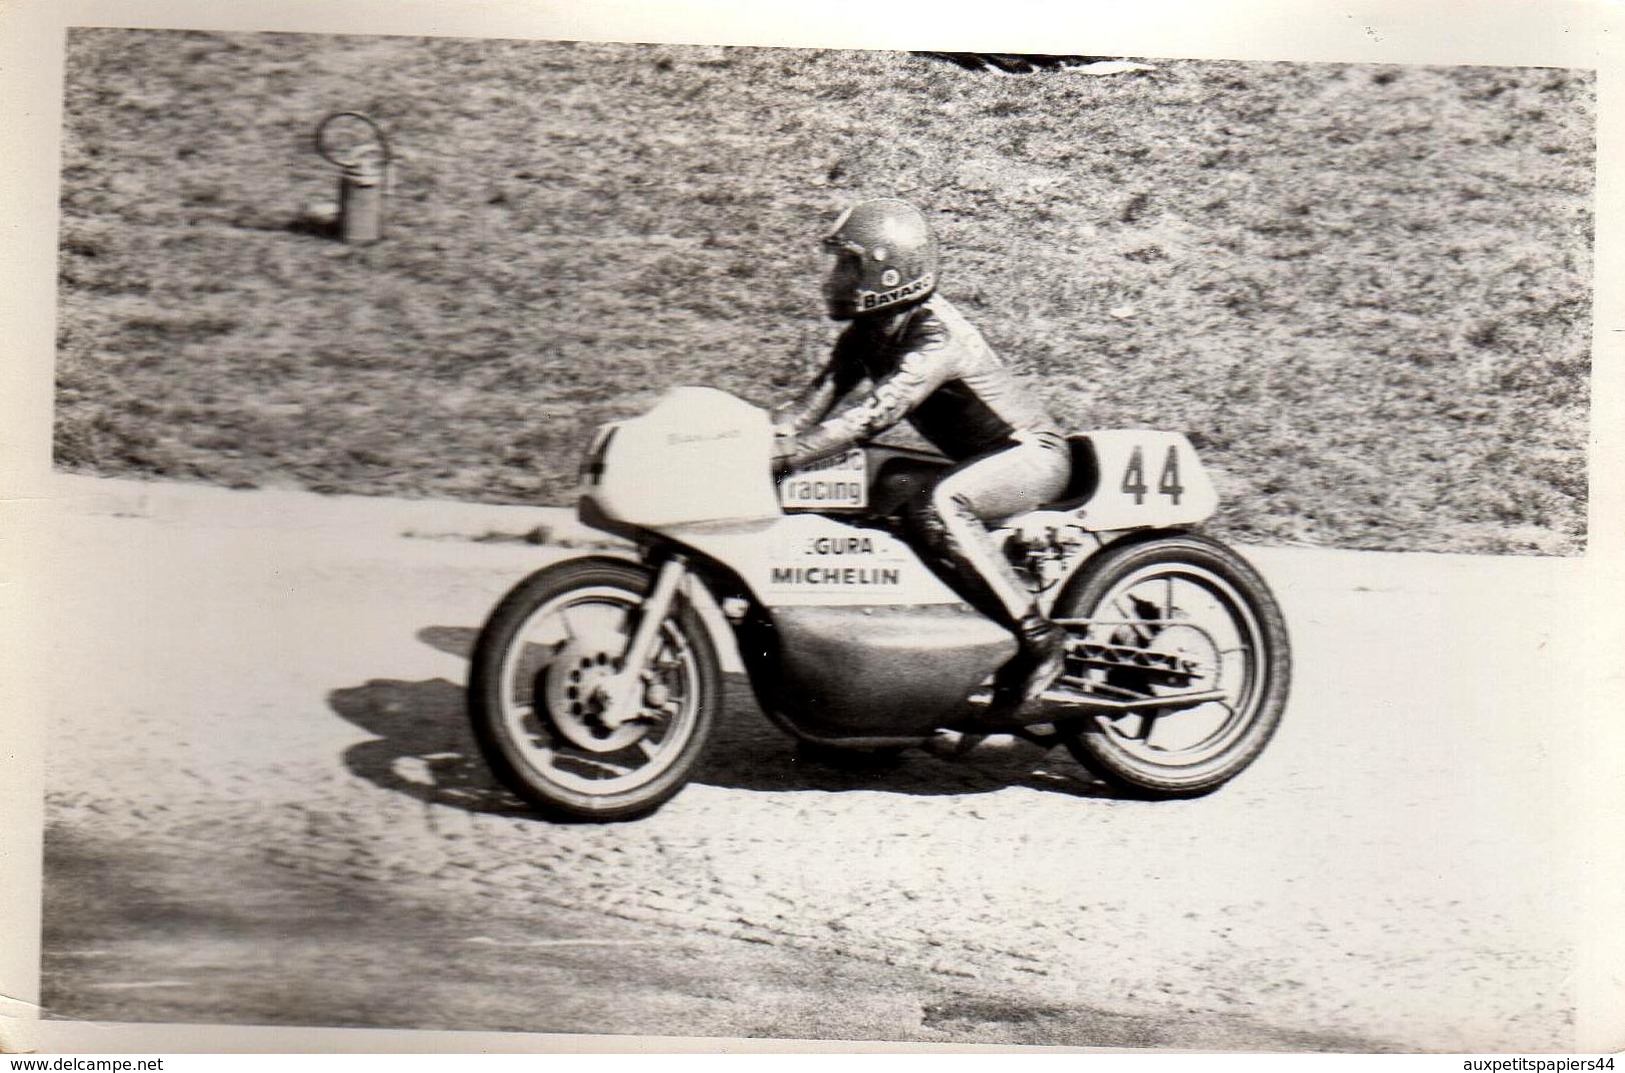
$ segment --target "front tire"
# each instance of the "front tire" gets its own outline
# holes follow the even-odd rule
[[[1249,563],[1225,545],[1201,536],[1180,533],[1107,549],[1064,593],[1053,612],[1057,619],[1089,620],[1088,626],[1068,628],[1073,638],[1127,657],[1121,666],[1102,667],[1100,658],[1076,671],[1090,693],[1128,700],[1195,692],[1223,692],[1224,699],[1193,706],[1090,717],[1057,725],[1066,745],[1080,763],[1107,782],[1148,797],[1199,797],[1230,781],[1256,759],[1280,725],[1289,689],[1291,652],[1284,617],[1266,583]],[[1187,661],[1193,672],[1177,676],[1133,665],[1136,652]]]
[[[719,665],[708,633],[695,610],[680,598],[660,629],[659,639],[643,676],[636,718],[615,728],[598,721],[597,687],[615,673],[653,580],[651,572],[637,564],[610,558],[572,560],[538,571],[516,586],[493,610],[474,646],[468,692],[469,715],[480,751],[500,782],[551,819],[597,822],[622,821],[649,814],[676,794],[686,783],[710,735],[721,696]]]

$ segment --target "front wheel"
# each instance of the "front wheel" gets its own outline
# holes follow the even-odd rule
[[[1058,601],[1053,617],[1068,622],[1068,685],[1074,690],[1124,705],[1119,710],[1057,725],[1068,748],[1083,765],[1110,783],[1155,797],[1191,797],[1210,792],[1241,773],[1260,754],[1280,723],[1289,689],[1290,649],[1284,618],[1266,583],[1248,563],[1225,545],[1203,537],[1183,533],[1107,549]],[[1209,697],[1195,704],[1181,698]]]
[[[558,564],[531,575],[501,601],[484,626],[474,648],[468,694],[470,716],[478,747],[501,783],[551,818],[605,822],[630,819],[650,813],[682,789],[705,746],[721,696],[718,659],[705,627],[692,607],[680,599],[661,626],[647,666],[638,670],[632,717],[611,727],[602,718],[607,690],[617,672],[652,584],[651,572],[636,564],[612,559],[584,559]]]

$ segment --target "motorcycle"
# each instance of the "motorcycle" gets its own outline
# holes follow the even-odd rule
[[[951,463],[940,456],[900,446],[872,445],[773,480],[770,461],[774,433],[767,412],[723,391],[683,386],[668,393],[645,415],[600,427],[581,467],[580,521],[633,543],[635,558],[606,554],[570,559],[537,571],[515,586],[492,611],[473,650],[467,696],[478,748],[500,781],[550,819],[608,822],[648,815],[679,792],[695,770],[722,706],[721,675],[712,624],[726,622],[763,713],[796,740],[820,750],[900,750],[954,730],[967,737],[1008,732],[1044,746],[1063,745],[1098,778],[1139,796],[1190,797],[1211,792],[1242,772],[1262,752],[1281,720],[1289,689],[1290,651],[1284,619],[1265,581],[1234,549],[1192,530],[1217,508],[1218,497],[1187,437],[1163,430],[1109,429],[1070,436],[1072,480],[1061,501],[1010,519],[995,534],[1013,566],[1066,634],[1064,672],[1038,699],[1011,713],[990,705],[992,675],[1017,651],[1012,634],[968,606],[903,540],[904,503]]]

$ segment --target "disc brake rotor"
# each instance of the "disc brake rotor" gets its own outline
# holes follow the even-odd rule
[[[612,729],[603,723],[602,714],[608,703],[607,689],[617,672],[617,660],[625,648],[627,637],[621,630],[601,625],[576,631],[556,652],[545,673],[542,692],[546,710],[558,732],[573,745],[590,752],[607,753],[623,749],[643,737],[648,731],[647,724],[634,720]],[[635,687],[642,698],[644,686],[639,682]]]

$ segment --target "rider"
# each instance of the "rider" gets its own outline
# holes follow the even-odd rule
[[[823,241],[835,260],[824,289],[830,318],[848,323],[823,370],[790,406],[775,415],[778,468],[797,468],[841,452],[888,429],[904,419],[955,464],[909,503],[907,516],[916,539],[945,580],[977,609],[1014,633],[1020,648],[995,679],[995,706],[1010,709],[1038,695],[1061,671],[1062,631],[1044,615],[984,527],[1060,497],[1069,479],[1069,448],[1050,417],[954,305],[936,293],[938,245],[926,217],[909,202],[877,198],[848,207]],[[872,391],[854,406],[832,417],[831,410],[866,376]]]

